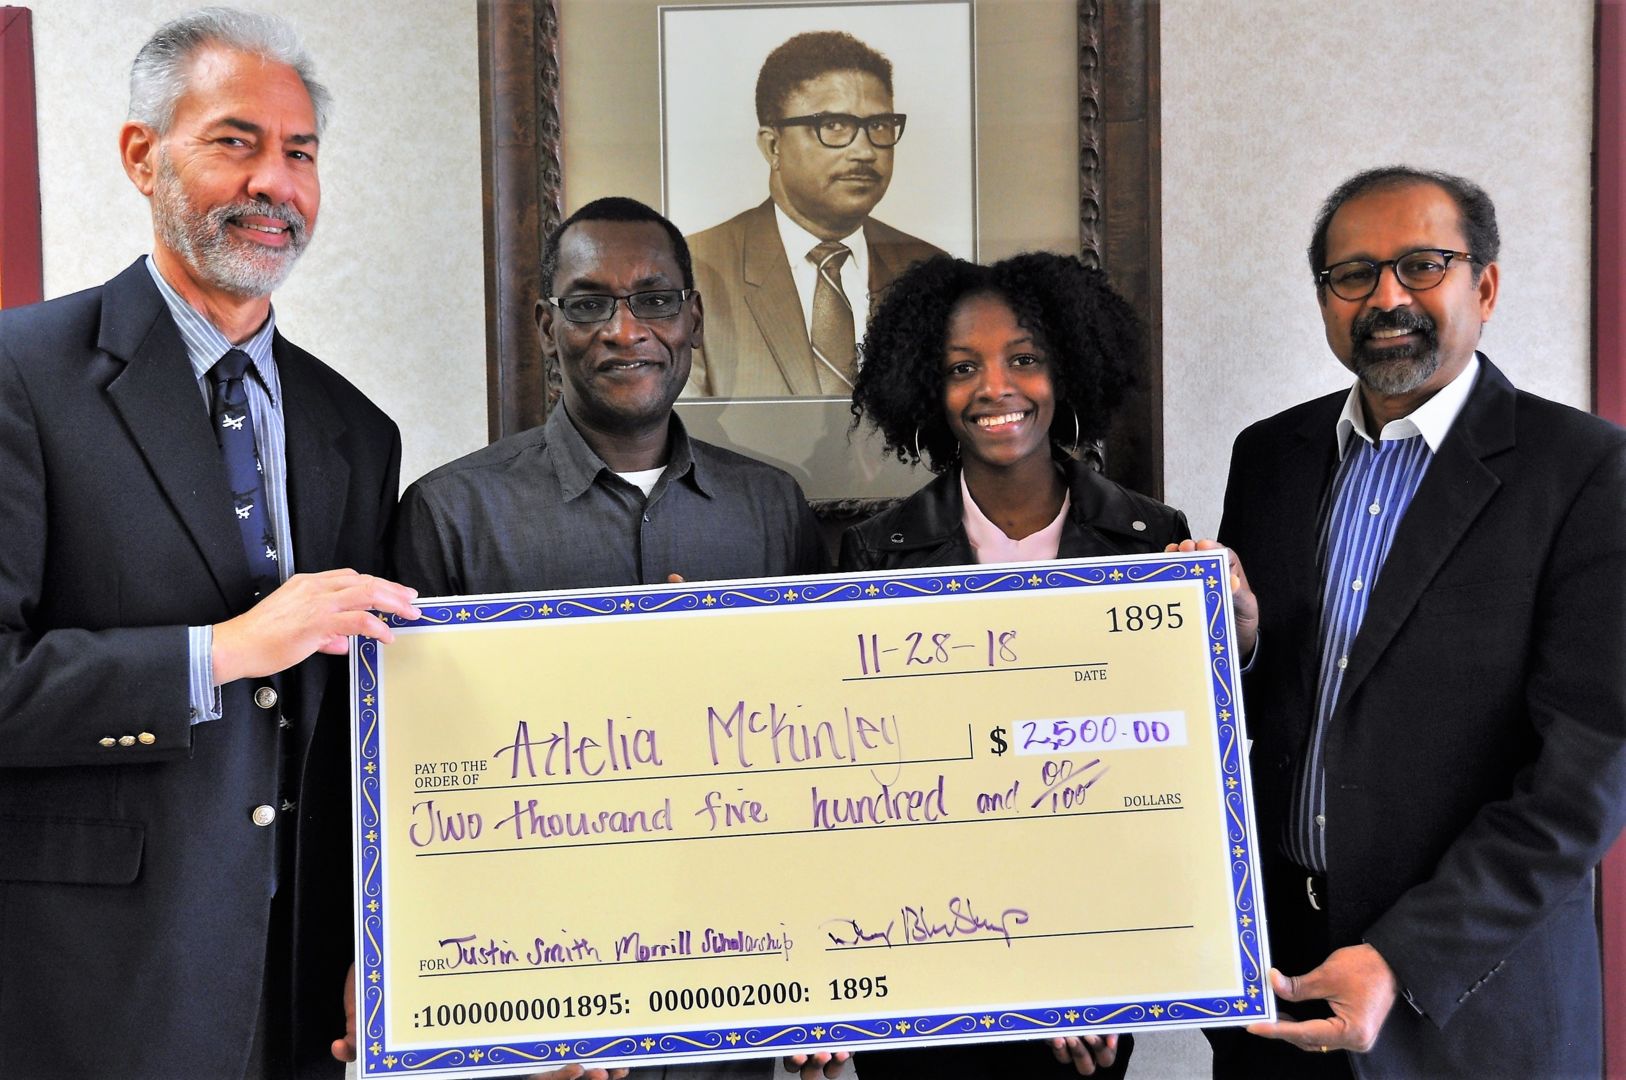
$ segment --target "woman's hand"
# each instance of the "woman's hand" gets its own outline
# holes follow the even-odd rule
[[[1051,1038],[1049,1042],[1055,1061],[1064,1064],[1071,1062],[1076,1072],[1082,1076],[1094,1075],[1098,1069],[1109,1069],[1115,1062],[1119,1035],[1110,1034],[1105,1036],[1087,1035]]]
[[[850,1054],[846,1051],[794,1055],[783,1059],[785,1071],[798,1074],[801,1080],[831,1080],[842,1075]]]

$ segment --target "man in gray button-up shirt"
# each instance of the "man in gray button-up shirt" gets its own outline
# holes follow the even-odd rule
[[[585,205],[548,237],[542,278],[551,293],[537,309],[541,347],[563,374],[563,397],[543,426],[507,438],[435,470],[412,485],[405,494],[393,552],[399,580],[435,595],[574,589],[809,573],[826,568],[817,525],[795,480],[777,468],[690,438],[670,409],[689,375],[692,349],[702,341],[701,297],[694,291],[688,248],[680,233],[655,211],[630,199],[611,198]],[[637,1070],[640,1080],[766,1080],[776,1071],[771,1061],[754,1060]],[[802,1072],[812,1077],[829,1056],[822,1055]],[[830,1076],[842,1067],[829,1061]]]
[[[405,495],[394,551],[398,576],[425,594],[446,595],[663,583],[673,574],[690,581],[806,573],[825,568],[817,525],[795,480],[777,468],[690,438],[670,408],[689,375],[691,349],[702,340],[702,312],[682,235],[655,211],[630,199],[611,198],[585,205],[548,238],[543,278],[552,293],[537,309],[541,347],[563,373],[563,399],[543,426],[507,438],[433,471],[412,485]]]

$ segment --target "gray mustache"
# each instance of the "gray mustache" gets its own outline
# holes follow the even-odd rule
[[[291,205],[254,202],[246,202],[216,208],[209,213],[211,224],[218,228],[235,218],[250,216],[269,218],[290,227],[294,241],[302,240],[307,232],[307,222],[301,213]]]
[[[1352,327],[1352,338],[1357,344],[1366,341],[1373,332],[1380,330],[1400,330],[1408,332],[1414,331],[1432,335],[1436,325],[1428,315],[1402,308],[1392,310],[1370,312],[1360,317]]]

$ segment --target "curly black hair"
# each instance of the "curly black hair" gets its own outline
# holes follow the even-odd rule
[[[886,449],[908,465],[925,457],[932,472],[943,472],[954,462],[960,449],[947,423],[944,405],[944,363],[947,325],[958,302],[972,295],[994,295],[1003,299],[1048,355],[1056,405],[1050,435],[1053,443],[1070,447],[1075,441],[1074,413],[1079,440],[1103,438],[1125,393],[1136,384],[1142,356],[1142,330],[1134,310],[1109,284],[1106,275],[1071,256],[1034,251],[984,266],[942,255],[914,265],[888,287],[870,321],[861,348],[862,361],[853,391],[853,428],[865,419],[882,433]]]

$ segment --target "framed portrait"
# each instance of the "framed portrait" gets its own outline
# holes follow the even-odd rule
[[[30,11],[23,7],[0,6],[0,146],[5,148],[0,155],[0,307],[14,307],[42,300],[42,263],[36,117]]]
[[[842,176],[830,186],[856,189],[848,201],[871,206],[876,217],[959,258],[976,259],[976,194],[974,10],[970,0],[833,4],[665,5],[659,8],[662,210],[686,235],[698,234],[768,200],[770,167],[761,144],[762,122],[755,100],[760,75],[773,71],[766,58],[778,52],[782,64],[801,62],[810,51],[830,48],[830,34],[850,35],[855,50],[868,49],[890,65],[891,104],[904,120],[895,146],[873,147],[866,134],[853,133],[848,156],[829,154],[828,170]],[[806,107],[830,106],[823,99]],[[727,40],[726,51],[712,45]]]
[[[1161,491],[1161,406],[1158,343],[1156,8],[1139,0],[825,0],[817,3],[491,0],[480,7],[487,194],[488,366],[492,438],[540,423],[557,388],[557,375],[541,370],[533,321],[541,240],[558,221],[594,198],[625,194],[664,211],[690,238],[704,308],[706,349],[697,350],[697,366],[778,364],[771,335],[733,332],[755,314],[732,302],[706,267],[707,235],[753,212],[771,228],[778,208],[755,90],[769,53],[807,33],[843,33],[891,63],[891,99],[807,98],[810,115],[848,114],[867,123],[819,137],[826,146],[851,134],[859,148],[895,139],[875,118],[902,113],[888,177],[863,218],[941,251],[989,262],[1029,249],[1069,252],[1105,269],[1147,322],[1152,355],[1140,395],[1125,406],[1107,452],[1108,473],[1141,491]],[[910,493],[928,478],[883,455],[878,439],[852,427],[849,396],[787,377],[703,387],[693,378],[677,410],[695,436],[774,463],[792,473],[815,503],[864,505]],[[811,330],[799,320],[792,328],[809,352]]]

